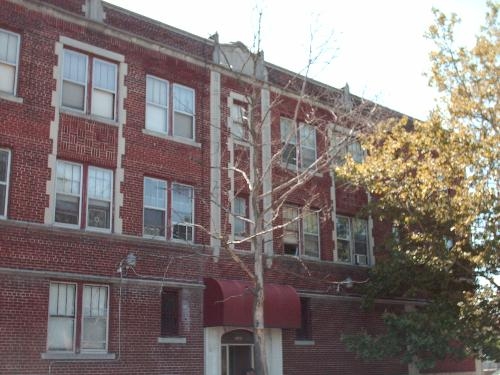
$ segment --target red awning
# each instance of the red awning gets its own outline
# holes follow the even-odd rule
[[[204,292],[204,326],[223,326],[250,327],[253,325],[252,312],[254,295],[251,291],[251,284],[244,281],[207,278],[205,281],[206,288]],[[300,300],[296,290],[292,287],[287,285],[265,284],[264,291],[265,295],[264,312],[264,324],[266,328],[299,328],[301,323],[300,310]]]

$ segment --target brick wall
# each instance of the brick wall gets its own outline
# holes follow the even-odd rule
[[[191,185],[195,191],[195,224],[208,229],[211,197],[210,168],[210,79],[213,42],[105,5],[106,17],[103,26],[87,22],[82,16],[83,0],[66,1],[46,0],[47,4],[65,9],[61,14],[40,5],[40,1],[26,2],[27,8],[7,1],[1,2],[0,27],[21,35],[17,98],[0,98],[0,147],[11,150],[11,167],[7,219],[0,222],[0,373],[13,374],[202,374],[204,363],[202,312],[202,281],[204,277],[246,279],[245,274],[224,250],[217,259],[213,258],[209,234],[195,228],[195,245],[143,238],[143,192],[144,176]],[[343,280],[349,276],[358,281],[366,278],[366,269],[332,263],[334,249],[330,174],[325,171],[289,198],[290,203],[301,205],[312,195],[318,195],[312,207],[325,209],[321,222],[321,260],[307,262],[291,257],[277,257],[266,271],[267,282],[293,285],[302,293],[326,294],[328,298],[312,298],[314,346],[296,346],[294,329],[283,331],[284,374],[403,374],[407,369],[396,360],[364,364],[345,350],[340,341],[341,333],[363,328],[380,328],[380,309],[371,313],[363,312],[356,301],[338,299],[331,282]],[[46,349],[49,287],[51,281],[62,280],[81,284],[96,282],[110,286],[109,351],[119,357],[113,360],[57,361],[40,358]],[[45,212],[49,205],[48,182],[55,180],[48,160],[56,148],[58,159],[116,170],[120,166],[125,172],[119,189],[124,199],[119,213],[123,223],[122,233],[98,233],[84,230],[62,228],[45,221]],[[122,125],[66,110],[59,112],[54,73],[60,67],[56,47],[62,36],[123,56],[127,71],[122,92],[126,114]],[[157,136],[145,131],[146,75],[150,75],[195,89],[195,142],[180,142],[169,136]],[[160,290],[164,283],[180,289],[189,314],[182,316],[180,335],[186,338],[187,344],[159,344],[160,316]],[[230,73],[223,73],[221,81],[221,166],[227,166],[230,154],[228,148],[228,99],[234,92],[244,94],[249,86]],[[353,216],[366,202],[366,193],[336,188],[337,213]],[[297,100],[283,96],[271,115],[272,151],[280,146],[280,116],[292,117]],[[137,266],[125,274],[122,283],[116,270],[129,252],[137,255]],[[222,179],[222,206],[229,207],[231,182],[225,170]],[[271,82],[285,84],[293,76],[271,68]],[[289,179],[290,172],[277,165],[272,171],[275,181]],[[277,254],[282,254],[282,230],[273,232],[273,247]],[[389,228],[376,224],[374,236],[379,243]],[[304,121],[312,108],[304,103],[299,110],[299,120]],[[332,114],[315,108],[317,117],[332,122]],[[58,122],[58,134],[52,139],[50,133],[54,122]],[[222,209],[222,223],[230,230],[228,217]],[[307,92],[320,92],[324,87],[312,85]],[[244,152],[236,151],[236,158],[249,158]],[[319,139],[318,152],[323,152],[326,146]],[[243,256],[243,261],[251,268],[251,257]],[[246,171],[250,168],[247,159],[240,163]],[[121,141],[126,145],[122,156],[119,150]],[[102,32],[104,25],[112,26],[107,34]],[[242,187],[241,181],[235,181],[236,190]],[[261,108],[255,108],[257,117],[261,115]]]

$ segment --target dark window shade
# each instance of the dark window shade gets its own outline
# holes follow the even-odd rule
[[[300,298],[301,308],[301,327],[296,330],[296,340],[312,340],[312,322],[310,302],[310,298]]]
[[[161,336],[177,336],[179,333],[179,292],[174,290],[163,290],[161,298]]]

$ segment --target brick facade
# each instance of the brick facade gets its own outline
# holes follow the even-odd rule
[[[245,280],[242,270],[203,228],[214,228],[213,212],[219,210],[221,234],[235,226],[228,212],[235,190],[245,198],[250,193],[225,168],[235,157],[249,174],[248,150],[234,145],[229,129],[230,105],[252,85],[252,79],[242,78],[214,59],[219,47],[217,40],[201,38],[105,3],[102,23],[85,17],[87,7],[94,1],[2,0],[0,16],[0,31],[15,36],[19,40],[14,92],[0,92],[0,150],[10,157],[8,179],[3,182],[8,193],[5,216],[0,216],[0,374],[213,374],[218,372],[207,363],[207,331],[203,324],[203,278]],[[333,281],[366,279],[366,268],[335,261],[335,213],[353,217],[368,200],[364,191],[348,191],[335,186],[333,175],[324,170],[286,201],[299,207],[307,196],[316,196],[310,207],[321,209],[318,260],[283,256],[283,229],[273,231],[266,247],[276,257],[266,270],[266,282],[292,285],[301,297],[311,299],[311,342],[297,342],[295,329],[279,329],[279,354],[273,366],[286,375],[360,374],[401,375],[409,370],[396,359],[365,364],[346,350],[340,340],[341,334],[362,330],[383,330],[380,315],[385,309],[404,310],[402,302],[384,301],[372,313],[361,310],[359,298],[344,289],[317,281],[326,275]],[[93,114],[94,81],[89,78],[95,69],[90,62],[87,71],[85,110],[81,112],[62,107],[64,50],[76,51],[92,62],[99,58],[116,66],[113,118],[107,120]],[[51,285],[75,285],[74,307],[73,318],[74,327],[71,351],[48,350]],[[107,294],[105,350],[84,350],[85,286],[106,286]],[[89,171],[91,166],[112,172],[110,229],[98,231],[88,229]],[[60,225],[55,217],[58,162],[66,162],[80,169],[78,225]],[[280,145],[280,116],[292,116],[298,99],[295,91],[283,88],[294,75],[278,67],[267,66],[270,101],[280,97],[280,104],[272,108],[268,121],[272,140],[271,153]],[[143,237],[145,177],[166,183],[166,239]],[[147,76],[169,83],[169,131],[162,135],[146,128]],[[172,192],[174,183],[193,187],[193,240],[190,244],[173,240]],[[175,84],[194,90],[194,123],[192,139],[181,139],[172,134],[174,103],[171,97]],[[166,288],[179,292],[178,335],[160,338],[162,289]],[[371,264],[388,228],[370,221]],[[277,164],[270,175],[274,181],[285,181],[294,174]],[[213,152],[220,152],[220,181],[213,181]],[[249,243],[237,245],[244,263],[251,264]],[[318,116],[335,121],[324,105],[316,109]],[[214,206],[212,194],[219,185],[221,207]],[[327,86],[313,82],[307,92],[319,92]],[[464,366],[454,366],[453,371],[475,371],[469,362]],[[297,119],[303,121],[312,104],[305,104]],[[124,261],[131,252],[136,256],[137,265],[131,266]],[[325,152],[326,146],[318,136],[317,153]],[[341,91],[327,88],[335,99]],[[214,119],[219,119],[221,125],[214,130]],[[214,87],[214,77],[219,77],[219,87]],[[214,94],[221,105],[214,107]],[[262,109],[257,109],[256,116],[264,116]],[[438,370],[445,372],[450,370],[444,365]]]

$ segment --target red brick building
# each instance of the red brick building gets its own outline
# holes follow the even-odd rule
[[[246,163],[252,151],[245,145],[244,114],[248,109],[248,87],[258,87],[259,105],[254,108],[261,122],[262,164],[273,159],[279,145],[293,146],[263,178],[264,187],[286,180],[328,150],[316,126],[309,125],[305,110],[294,116],[294,109],[306,105],[327,123],[339,120],[328,108],[331,98],[344,98],[343,92],[312,81],[306,91],[323,94],[302,103],[293,73],[267,63],[260,58],[247,65],[249,53],[241,44],[219,45],[218,40],[201,38],[111,5],[93,0],[0,0],[0,374],[232,374],[253,363],[250,303],[245,291],[248,280],[240,266],[227,255],[221,240],[225,235],[233,239],[234,251],[246,262],[253,249],[248,242],[238,243],[253,215],[246,189],[235,173],[235,164],[251,176],[256,167]],[[268,338],[268,365],[272,374],[381,374],[407,374],[409,369],[396,359],[364,364],[340,342],[341,333],[383,329],[379,315],[386,309],[403,309],[410,301],[380,301],[375,312],[362,311],[359,298],[336,280],[364,281],[366,268],[376,263],[377,243],[383,242],[383,232],[371,219],[354,216],[367,199],[366,193],[336,189],[333,173],[322,169],[299,191],[288,196],[280,212],[268,212],[268,219],[280,228],[266,234],[266,334]],[[461,374],[476,374],[474,362],[452,367]],[[294,119],[300,122],[302,130],[291,136],[286,135]],[[262,202],[268,208],[280,197],[272,193]],[[301,217],[294,225],[278,226],[289,217]],[[311,206],[304,207],[304,195],[316,196]],[[309,275],[328,276],[329,284]],[[442,364],[440,374],[453,370]]]

